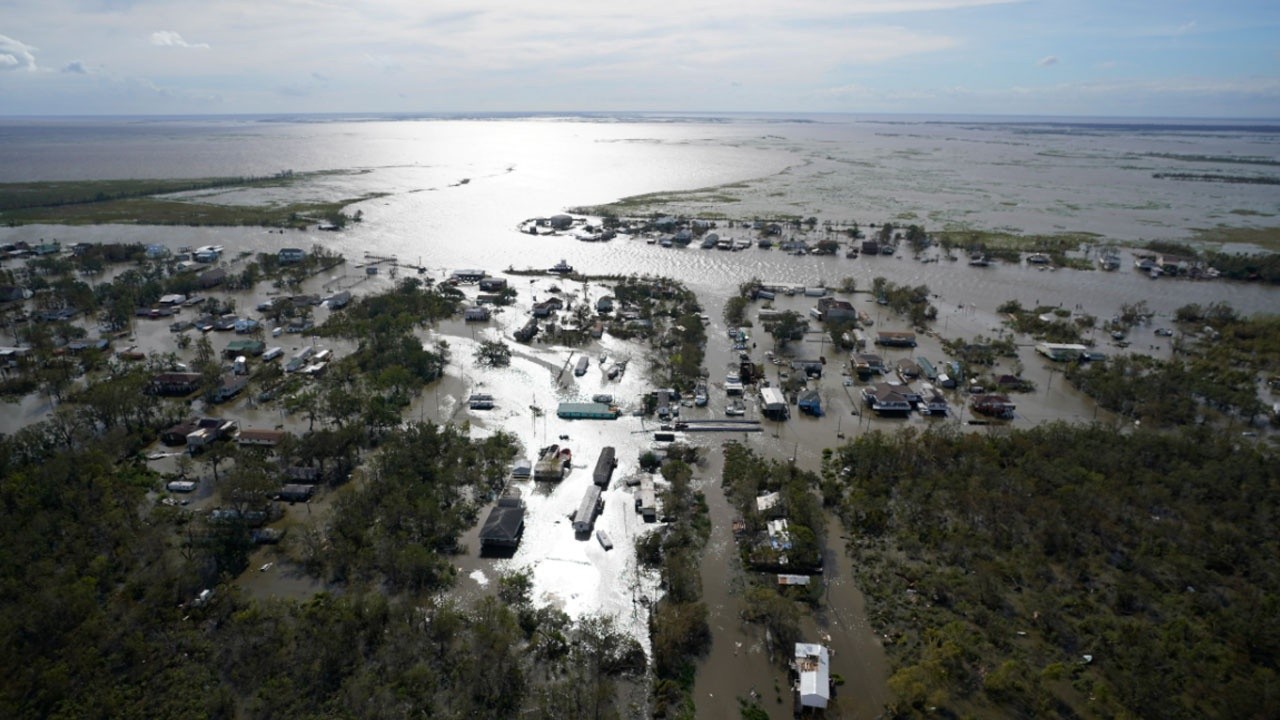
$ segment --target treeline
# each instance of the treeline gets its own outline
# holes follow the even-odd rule
[[[1267,409],[1258,392],[1258,375],[1275,375],[1280,363],[1280,317],[1265,315],[1243,318],[1226,304],[1215,304],[1205,307],[1193,304],[1179,308],[1174,314],[1181,332],[1173,339],[1174,357],[1166,361],[1143,355],[1117,356],[1106,361],[1067,367],[1066,379],[1104,408],[1134,419],[1166,426],[1203,422],[1219,415],[1248,421]]]
[[[707,608],[702,599],[701,551],[710,533],[710,521],[705,496],[692,485],[692,467],[680,460],[669,460],[662,465],[662,474],[668,485],[661,492],[660,503],[669,515],[666,526],[641,538],[637,545],[638,561],[647,567],[659,569],[665,593],[654,608],[650,621],[655,681],[653,696],[655,717],[693,718],[695,708],[692,694],[697,659],[708,649],[711,639]]]
[[[742,522],[742,530],[737,533],[737,545],[743,567],[778,566],[778,552],[769,545],[766,525],[769,520],[785,517],[791,546],[785,550],[787,572],[807,573],[822,570],[822,549],[825,541],[826,525],[820,498],[814,491],[820,484],[820,478],[814,473],[797,469],[793,464],[764,459],[742,444],[732,441],[724,445],[724,465],[721,481],[726,495]],[[766,574],[764,580],[750,582],[746,594],[745,620],[761,625],[768,633],[772,657],[781,661],[790,660],[796,643],[803,640],[800,628],[805,606],[816,604],[824,586],[820,581],[804,587],[779,587],[773,574]],[[757,505],[757,498],[772,492],[780,493],[776,504],[762,512]]]
[[[205,556],[224,550],[209,542],[188,543],[186,510],[153,504],[147,495],[163,481],[114,445],[114,434],[69,446],[18,446],[16,438],[0,438],[0,542],[7,548],[0,561],[0,715],[13,718],[46,717],[155,718],[440,717],[618,718],[628,709],[621,683],[644,688],[645,652],[607,620],[589,617],[575,623],[558,610],[531,604],[527,579],[503,578],[498,595],[465,606],[442,598],[454,575],[447,557],[475,514],[476,502],[498,484],[512,449],[502,436],[474,443],[457,427],[413,426],[388,438],[369,478],[346,491],[325,523],[297,530],[291,552],[315,551],[316,568],[335,588],[301,601],[254,600],[239,593],[227,573],[209,583]]]
[[[623,338],[635,335],[648,335],[651,345],[658,351],[654,356],[653,370],[654,380],[661,386],[674,388],[682,392],[691,392],[702,377],[702,367],[706,337],[705,328],[700,316],[701,310],[696,295],[681,284],[671,279],[646,276],[629,276],[620,279],[612,290],[618,304],[634,307],[639,319],[649,321],[652,325],[649,331],[632,330],[627,322],[610,323],[610,333]]]
[[[0,184],[0,212],[22,209],[56,207],[89,203],[96,203],[164,194],[230,187],[244,187],[282,184],[287,178],[282,176],[264,177],[231,177],[187,179],[132,179],[29,182]]]
[[[893,716],[1252,718],[1272,717],[1280,651],[1280,573],[1275,562],[1280,546],[1273,519],[1280,509],[1275,450],[1204,428],[1117,433],[1111,427],[1056,424],[1005,434],[962,434],[947,430],[867,434],[835,451],[824,464],[824,497],[838,509],[852,538],[855,571],[869,602],[872,624],[891,641]]]

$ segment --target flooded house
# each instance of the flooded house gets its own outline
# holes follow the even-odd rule
[[[973,412],[1002,419],[1012,419],[1015,414],[1016,405],[1006,396],[993,394],[980,394],[972,397],[970,404]]]
[[[794,688],[797,714],[807,709],[826,709],[832,695],[829,652],[824,646],[814,643],[796,643],[794,657],[790,666],[797,677]]]
[[[524,530],[525,505],[521,497],[507,496],[499,499],[488,515],[481,529],[480,538],[482,552],[486,550],[505,549],[513,549],[518,546]]]
[[[902,386],[896,386],[885,383],[878,383],[863,389],[862,394],[865,404],[878,414],[884,416],[904,416],[912,410],[912,403],[902,391]]]

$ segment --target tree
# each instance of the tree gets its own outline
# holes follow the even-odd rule
[[[802,335],[804,326],[802,319],[796,311],[785,311],[775,323],[768,328],[769,334],[773,337],[775,348],[780,350],[785,348],[798,335]]]
[[[493,367],[501,367],[510,365],[511,349],[504,341],[482,341],[475,352],[475,359],[478,364]]]

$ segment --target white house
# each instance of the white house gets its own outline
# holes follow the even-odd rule
[[[813,643],[797,643],[795,647],[795,657],[792,664],[798,676],[798,692],[800,707],[826,709],[830,698],[830,674],[828,650],[824,646]]]

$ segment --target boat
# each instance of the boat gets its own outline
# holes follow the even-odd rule
[[[731,403],[725,408],[725,416],[741,416],[745,414],[745,409],[743,404],[735,401]]]
[[[573,266],[569,265],[566,260],[562,259],[555,265],[550,268],[549,272],[560,274],[568,274],[573,272],[574,270]]]
[[[695,391],[694,398],[694,405],[698,407],[705,407],[708,403],[708,396],[706,387],[700,384]]]
[[[1029,255],[1026,259],[1028,264],[1046,265],[1052,262],[1051,258],[1048,254],[1036,252]]]
[[[607,533],[603,530],[597,530],[596,535],[597,539],[602,547],[607,551],[613,549],[613,544],[611,539]]]
[[[991,265],[991,261],[985,254],[979,253],[975,253],[971,255],[968,265],[976,267],[987,267]]]
[[[597,394],[592,396],[592,402],[609,405],[613,404],[613,396],[609,394]]]

